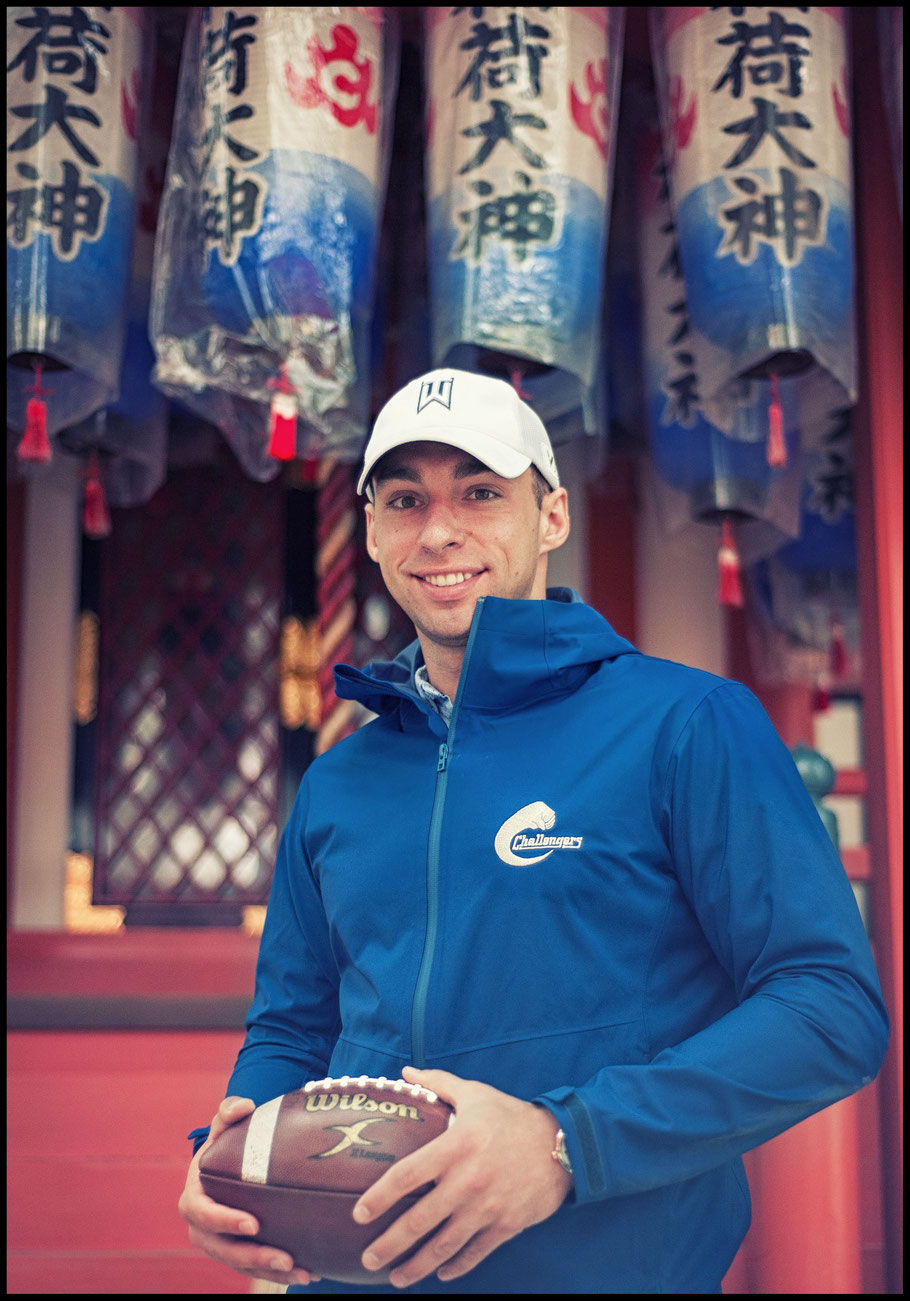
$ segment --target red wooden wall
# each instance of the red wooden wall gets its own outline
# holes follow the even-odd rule
[[[232,1031],[102,1031],[21,1031],[8,1034],[8,1292],[14,1294],[172,1294],[249,1292],[249,1280],[215,1264],[191,1247],[176,1208],[191,1150],[184,1137],[193,1120],[207,1122],[222,1092],[242,1035]]]
[[[191,1245],[176,1206],[191,1155],[188,1130],[209,1122],[221,1097],[243,1037],[242,1021],[251,997],[257,940],[224,931],[149,930],[94,936],[30,932],[9,935],[8,1128],[8,1292],[15,1294],[184,1294],[250,1291],[249,1280],[208,1260]]]

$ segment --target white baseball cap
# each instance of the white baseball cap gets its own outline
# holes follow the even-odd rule
[[[410,442],[427,441],[447,444],[467,452],[503,478],[516,478],[533,464],[553,489],[560,483],[552,447],[544,423],[508,382],[486,375],[444,367],[420,376],[395,393],[380,410],[365,450],[363,468],[356,491],[363,494],[377,460],[393,449]]]

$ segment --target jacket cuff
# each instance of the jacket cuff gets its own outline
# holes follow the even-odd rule
[[[210,1130],[210,1126],[193,1129],[186,1137],[193,1142],[193,1157],[197,1152],[209,1136]]]
[[[566,1148],[572,1168],[573,1186],[566,1202],[580,1205],[603,1199],[609,1192],[604,1162],[597,1144],[595,1130],[587,1109],[573,1088],[563,1087],[537,1096],[531,1101],[547,1108],[554,1116],[565,1135]]]

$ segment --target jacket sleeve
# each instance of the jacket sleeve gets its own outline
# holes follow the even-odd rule
[[[558,1088],[535,1099],[553,1110],[563,1128],[575,1175],[576,1202],[638,1192],[689,1178],[729,1161],[868,1083],[880,1068],[888,1038],[888,1023],[871,952],[848,879],[790,755],[755,696],[740,684],[725,683],[708,693],[686,723],[667,763],[661,816],[675,874],[716,957],[734,983],[737,1005],[721,1018],[642,1064],[609,1066],[578,1087]]]
[[[319,888],[306,852],[305,833],[308,804],[308,785],[305,777],[279,845],[273,882],[257,962],[254,998],[246,1020],[246,1035],[227,1088],[227,1095],[251,1097],[257,1105],[314,1079],[325,1078],[339,1027],[337,972]]]

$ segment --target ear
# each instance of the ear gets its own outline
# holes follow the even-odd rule
[[[570,531],[570,522],[567,491],[564,487],[559,487],[548,494],[541,503],[540,518],[540,554],[557,549],[566,541]]]
[[[374,562],[378,562],[378,550],[375,537],[375,514],[373,505],[367,501],[364,506],[366,523],[366,548],[369,556]]]

